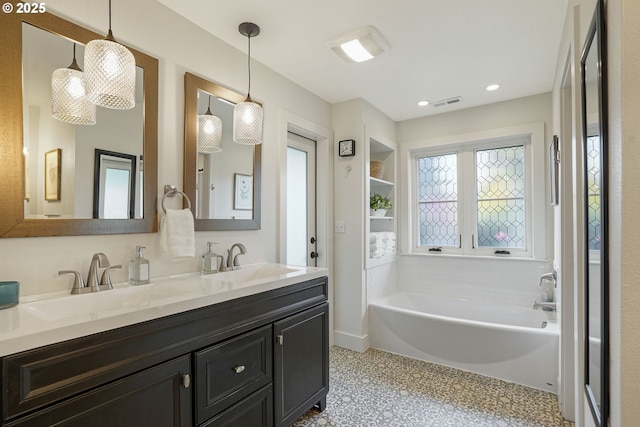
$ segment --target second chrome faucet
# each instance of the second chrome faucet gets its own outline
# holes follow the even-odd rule
[[[220,271],[225,271],[236,270],[240,269],[240,265],[238,260],[238,256],[241,255],[246,254],[246,250],[245,246],[241,243],[234,243],[231,247],[227,252],[227,258],[226,263],[222,263]],[[233,255],[234,250],[236,247],[239,249],[240,253]]]

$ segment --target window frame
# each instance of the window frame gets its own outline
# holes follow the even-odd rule
[[[546,197],[548,193],[548,175],[544,137],[544,123],[540,122],[526,125],[497,129],[406,144],[401,150],[401,161],[407,165],[403,195],[406,209],[405,217],[408,225],[401,230],[407,242],[402,248],[408,253],[434,255],[448,255],[498,257],[541,260],[546,258],[547,241],[550,237],[547,217],[551,208]],[[505,255],[494,254],[499,248],[477,248],[477,169],[475,152],[479,150],[520,145],[524,145],[525,151],[525,197],[526,245],[524,249],[506,248],[511,254]],[[461,247],[442,247],[440,252],[428,252],[434,246],[420,246],[420,234],[417,179],[418,157],[431,156],[458,153],[458,231],[462,236]],[[545,171],[544,176],[534,171]]]

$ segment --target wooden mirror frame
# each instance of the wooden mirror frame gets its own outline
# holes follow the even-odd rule
[[[144,219],[29,219],[24,217],[24,185],[22,70],[22,24],[26,23],[70,40],[85,44],[94,39],[103,39],[104,35],[98,34],[47,12],[40,14],[4,14],[0,32],[0,50],[3,54],[0,70],[0,91],[4,100],[0,105],[0,117],[4,117],[0,132],[0,152],[2,163],[0,170],[0,179],[2,195],[2,209],[0,213],[0,237],[72,236],[84,235],[138,233],[157,232],[157,163],[158,139],[158,60],[136,50],[129,48],[135,57],[136,65],[144,69],[144,85],[143,89],[144,105],[143,145],[144,165]]]
[[[261,144],[254,145],[253,172],[253,219],[196,219],[196,176],[197,154],[197,120],[198,90],[202,90],[215,96],[236,103],[243,102],[246,97],[229,89],[187,72],[184,79],[185,87],[185,110],[184,123],[185,129],[183,179],[184,190],[188,197],[195,202],[191,204],[195,225],[195,230],[202,231],[237,230],[260,230],[261,212]]]
[[[585,298],[584,305],[584,369],[585,379],[584,390],[594,422],[599,427],[609,427],[610,392],[609,387],[609,347],[609,304],[608,221],[608,128],[607,61],[606,46],[605,9],[603,0],[598,0],[583,51],[581,55],[582,126],[584,197],[584,243],[583,254],[585,279],[583,286]],[[588,134],[586,64],[590,49],[597,45],[598,52],[597,63],[598,111],[600,142],[600,201],[601,235],[600,262],[600,310],[601,314],[600,335],[601,339],[599,380],[600,384],[600,408],[590,384],[590,338],[589,263],[590,259],[587,238],[589,234],[587,217],[588,213],[588,190],[586,149]]]

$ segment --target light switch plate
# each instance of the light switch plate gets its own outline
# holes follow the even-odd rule
[[[345,233],[346,229],[346,226],[345,221],[341,221],[341,220],[335,222],[335,232],[338,233]]]

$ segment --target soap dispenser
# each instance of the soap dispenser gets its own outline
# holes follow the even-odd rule
[[[212,251],[212,245],[217,244],[214,242],[207,242],[207,248],[206,252],[202,255],[201,260],[201,266],[200,270],[202,275],[212,274],[218,272],[218,259],[223,257],[213,252]]]
[[[139,285],[148,284],[150,281],[150,262],[143,257],[143,252],[144,246],[136,246],[136,255],[129,263],[129,281],[130,285]]]

